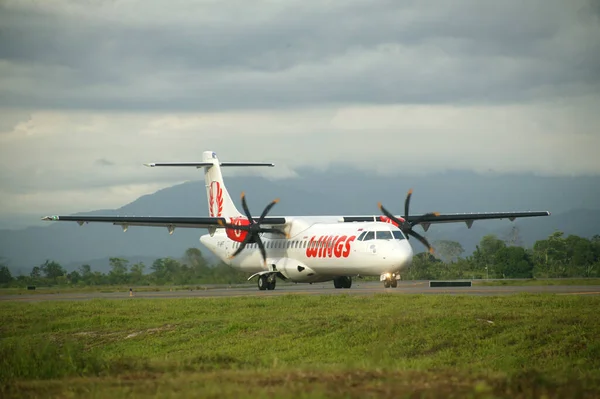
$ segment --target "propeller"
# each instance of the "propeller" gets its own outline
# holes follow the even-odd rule
[[[241,253],[248,243],[256,242],[260,250],[264,262],[266,265],[266,251],[263,243],[260,237],[260,233],[270,233],[283,235],[287,237],[287,234],[279,229],[262,227],[261,225],[268,213],[274,205],[278,203],[279,199],[274,200],[266,206],[257,222],[253,219],[247,205],[244,192],[242,192],[241,197],[242,206],[245,214],[250,224],[248,225],[236,225],[219,220],[218,224],[226,228],[244,231],[248,232],[238,248],[229,258],[233,258]]]
[[[432,255],[434,250],[425,237],[413,230],[414,226],[420,223],[425,219],[432,216],[439,216],[439,212],[432,212],[422,215],[413,221],[412,222],[408,222],[410,200],[412,195],[412,189],[410,189],[405,200],[404,209],[404,222],[399,219],[392,214],[380,203],[377,204],[383,214],[396,223],[406,236],[412,236],[421,242],[427,248]]]

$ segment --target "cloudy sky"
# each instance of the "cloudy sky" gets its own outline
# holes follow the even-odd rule
[[[402,168],[405,172],[433,172],[451,169],[504,172],[531,172],[546,175],[600,175],[600,0],[463,0],[441,1],[370,0],[203,1],[1,0],[0,7],[0,218],[24,214],[64,213],[118,207],[158,188],[201,177],[189,170],[163,171],[141,167],[142,162],[198,160],[203,150],[215,150],[224,161],[276,161],[277,168],[262,172],[274,177],[291,176],[299,165],[325,168],[330,164],[349,163],[381,174]]]

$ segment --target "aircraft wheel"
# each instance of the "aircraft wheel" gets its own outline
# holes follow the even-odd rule
[[[347,288],[347,289],[351,288],[352,284],[352,278],[348,276],[344,277],[343,276],[342,284],[343,288]]]
[[[262,275],[258,277],[258,282],[257,282],[259,291],[260,290],[266,290],[268,285],[267,277],[266,275]]]
[[[397,280],[393,279],[391,282],[391,286],[392,288],[396,288],[397,286]]]
[[[270,290],[274,290],[276,286],[276,280],[271,281],[273,282],[267,282],[267,289]]]
[[[343,288],[342,282],[340,277],[333,279],[334,287],[337,289]]]
[[[389,288],[390,286],[390,281],[386,279],[385,281],[384,279],[384,288]]]

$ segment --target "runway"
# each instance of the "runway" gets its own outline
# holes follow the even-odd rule
[[[70,292],[45,294],[40,292],[34,294],[12,295],[0,295],[0,301],[21,301],[30,302],[63,300],[68,301],[99,299],[125,299],[134,300],[138,299],[179,298],[216,298],[239,297],[265,297],[285,295],[336,295],[415,294],[438,295],[442,294],[453,295],[477,295],[481,296],[508,295],[522,293],[547,293],[561,295],[600,295],[600,285],[576,286],[565,285],[531,286],[485,286],[475,285],[471,287],[443,288],[430,288],[428,281],[420,281],[400,282],[397,288],[384,288],[381,282],[365,282],[355,281],[351,289],[334,289],[332,282],[313,284],[279,284],[274,291],[259,291],[255,284],[239,287],[217,286],[207,286],[203,288],[190,290],[138,291],[134,288],[132,297],[128,290],[117,292]]]

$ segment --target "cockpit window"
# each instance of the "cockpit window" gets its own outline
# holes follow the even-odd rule
[[[365,231],[363,231],[359,236],[357,239],[358,241],[362,241],[367,232]]]
[[[393,238],[392,233],[389,231],[377,231],[376,234],[376,239],[387,240],[392,240]]]
[[[393,235],[395,239],[401,240],[405,239],[405,238],[402,232],[398,230],[397,231],[393,231]]]
[[[363,241],[373,240],[375,237],[375,233],[372,231],[370,231],[364,236]]]

